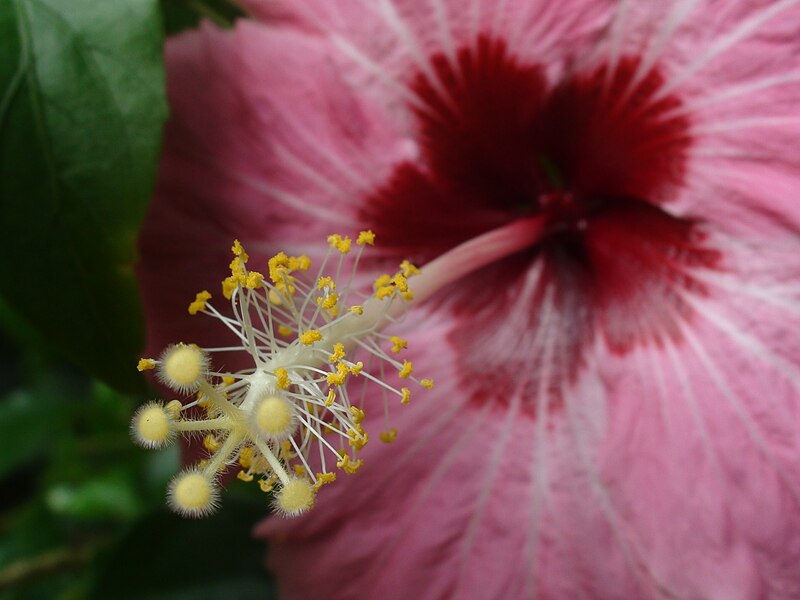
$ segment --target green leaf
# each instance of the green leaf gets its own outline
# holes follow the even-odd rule
[[[163,34],[157,0],[6,0],[0,3],[0,218],[6,229],[0,239],[0,295],[56,348],[82,368],[122,389],[133,390],[142,385],[133,365],[142,345],[142,319],[133,271],[136,235],[150,196],[156,168],[161,131],[166,112],[162,56]]]
[[[160,0],[164,16],[165,25],[168,35],[187,29],[196,27],[202,19],[207,19],[219,27],[228,28],[232,26],[235,19],[245,15],[240,9],[226,0]]]
[[[236,598],[240,600],[268,600],[276,597],[273,584],[266,574],[263,563],[265,548],[263,543],[252,538],[252,526],[266,515],[265,506],[256,507],[226,500],[226,507],[221,512],[203,520],[189,520],[165,513],[155,514],[133,525],[129,534],[121,539],[112,550],[105,555],[98,566],[99,575],[89,599],[113,598],[121,600],[145,598],[163,600],[211,600],[219,598]]]
[[[0,437],[3,441],[3,450],[0,454],[0,478],[6,475],[11,469],[41,453],[51,433],[53,416],[51,403],[38,402],[34,395],[25,391],[19,391],[12,394],[0,403]]]
[[[79,485],[61,484],[50,489],[45,497],[48,507],[56,516],[87,520],[120,519],[131,518],[141,512],[142,507],[132,483],[123,470],[118,469],[97,477]]]

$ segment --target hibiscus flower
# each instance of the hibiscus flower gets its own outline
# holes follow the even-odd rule
[[[241,0],[252,16],[227,32],[207,25],[172,40],[166,49],[172,118],[168,125],[156,197],[141,236],[140,273],[152,352],[176,340],[218,345],[226,332],[181,316],[194,292],[218,284],[232,238],[241,239],[252,256],[268,256],[280,249],[314,255],[320,239],[333,231],[375,230],[377,256],[360,267],[373,276],[406,258],[423,265],[468,240],[522,219],[539,218],[542,226],[513,252],[444,287],[397,328],[408,341],[408,355],[438,382],[426,397],[392,411],[398,439],[365,447],[362,471],[321,490],[316,508],[297,519],[267,518],[257,531],[270,541],[268,562],[286,598],[800,598],[800,341],[800,198],[798,135],[800,131],[800,11],[795,0],[707,0],[664,2],[550,0]]]

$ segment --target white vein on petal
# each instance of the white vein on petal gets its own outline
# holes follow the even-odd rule
[[[667,96],[710,62],[718,55],[742,41],[758,30],[760,26],[782,12],[798,4],[799,0],[782,0],[755,14],[742,22],[734,29],[728,33],[717,38],[715,42],[668,82],[657,91],[652,98],[653,103]]]
[[[634,533],[624,525],[612,502],[605,484],[597,467],[593,462],[585,435],[585,431],[581,424],[581,419],[572,400],[570,391],[565,389],[564,398],[564,405],[566,410],[567,422],[571,431],[577,452],[577,456],[587,476],[593,493],[619,547],[632,572],[642,589],[649,589],[654,585],[669,596],[674,596],[652,571],[645,558],[640,544],[636,539]],[[582,404],[588,401],[585,396],[580,399]],[[595,391],[600,392],[603,388],[596,386]],[[604,398],[600,402],[606,403],[608,399]],[[570,357],[563,356],[562,360]]]
[[[548,490],[547,481],[547,464],[545,450],[545,439],[548,434],[547,429],[550,394],[549,388],[550,384],[549,370],[544,370],[537,389],[536,415],[534,453],[532,458],[530,478],[531,486],[531,508],[528,526],[528,537],[525,546],[525,554],[528,558],[527,562],[530,566],[525,582],[525,589],[531,591],[535,596],[535,587],[538,557],[538,550],[539,528]],[[551,354],[555,348],[553,343],[546,345],[542,359],[542,365],[551,365]],[[552,293],[547,293],[541,311],[547,315],[552,311]]]
[[[434,13],[437,25],[441,46],[452,65],[456,65],[456,55],[455,44],[451,30],[448,24],[449,22],[446,0],[429,0]]]
[[[795,483],[788,479],[779,466],[767,440],[753,423],[752,418],[745,407],[745,403],[730,387],[727,383],[724,376],[706,349],[689,326],[683,325],[682,332],[684,339],[691,345],[709,376],[745,429],[755,446],[775,471],[779,478],[783,481],[795,500],[800,502],[800,490]]]
[[[697,4],[699,0],[679,0],[672,5],[672,9],[664,20],[658,33],[648,46],[638,67],[628,86],[629,89],[634,89],[651,70],[661,57],[675,32],[684,22],[689,14]]]

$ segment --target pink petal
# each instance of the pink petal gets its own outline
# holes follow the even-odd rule
[[[731,295],[727,289],[704,302],[722,322],[730,319],[742,340],[724,333],[716,321],[702,317],[684,325],[692,331],[683,343],[648,346],[620,358],[599,346],[589,371],[568,393],[564,410],[553,407],[541,424],[520,411],[520,401],[532,397],[545,406],[548,396],[530,388],[510,403],[487,401],[482,407],[468,402],[453,383],[453,348],[446,359],[435,340],[443,338],[445,325],[426,324],[410,338],[416,364],[427,365],[445,385],[392,415],[400,434],[393,446],[367,446],[364,467],[357,476],[343,477],[322,495],[310,515],[294,521],[268,518],[257,532],[270,539],[269,567],[278,573],[283,598],[349,598],[359,593],[382,598],[425,597],[492,598],[568,598],[586,596],[605,598],[791,598],[800,592],[800,579],[791,566],[800,558],[800,437],[796,429],[800,376],[793,361],[800,351],[797,339],[781,339],[780,328],[800,326],[796,305],[758,311],[758,332],[744,327],[752,289]],[[764,294],[778,302],[785,293],[776,285]],[[782,279],[800,275],[797,264]],[[725,275],[720,281],[736,282],[738,277]]]
[[[572,317],[535,320],[537,328],[509,328],[509,314],[494,315],[497,327],[454,313],[445,298],[411,319],[409,338],[415,364],[438,381],[433,392],[391,412],[400,434],[392,447],[374,441],[364,450],[364,469],[323,489],[314,512],[295,520],[266,519],[258,532],[270,540],[270,563],[287,598],[523,598],[800,598],[800,450],[798,443],[800,287],[798,175],[798,9],[789,1],[640,3],[568,2],[348,1],[245,2],[262,24],[242,23],[230,34],[208,27],[173,41],[167,51],[174,116],[170,124],[156,200],[143,233],[141,276],[153,349],[178,339],[206,343],[221,336],[181,317],[194,291],[219,285],[231,238],[238,237],[261,255],[282,248],[306,250],[332,229],[358,228],[365,204],[402,164],[429,183],[412,114],[411,79],[437,51],[452,54],[481,30],[505,40],[522,62],[546,65],[549,82],[633,55],[654,60],[690,117],[693,136],[685,182],[665,206],[672,216],[693,220],[722,260],[705,270],[681,253],[690,282],[666,287],[682,302],[644,305],[674,324],[680,335],[654,337],[622,351],[600,335],[570,346],[578,322]],[[463,334],[477,330],[485,352],[521,374],[503,373],[506,394],[473,399],[468,379],[497,373],[472,344],[465,373]],[[501,275],[477,299],[491,309],[505,306],[496,297],[517,292]],[[438,254],[475,222],[460,214],[447,235],[430,238]],[[441,209],[440,188],[420,185],[425,202]],[[579,362],[571,376],[554,368]],[[385,427],[371,412],[367,429]],[[625,261],[617,261],[613,273],[623,277]],[[621,323],[634,304],[621,303]]]

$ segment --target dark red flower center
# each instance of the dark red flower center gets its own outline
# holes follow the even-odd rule
[[[418,72],[411,78],[411,88],[421,102],[413,106],[421,155],[418,161],[398,164],[390,178],[365,201],[362,217],[393,256],[408,257],[423,264],[462,242],[527,215],[543,215],[548,223],[543,235],[531,241],[530,248],[483,269],[455,284],[440,297],[441,306],[465,318],[451,339],[475,398],[509,398],[519,386],[557,392],[579,372],[591,344],[601,335],[613,352],[626,353],[634,344],[679,339],[677,322],[691,314],[682,294],[703,292],[690,269],[714,266],[718,259],[693,221],[670,216],[665,207],[683,184],[691,138],[690,125],[676,96],[659,94],[664,82],[657,67],[640,74],[638,57],[624,57],[612,68],[605,64],[584,73],[575,71],[556,82],[547,81],[542,64],[523,64],[508,52],[504,42],[484,37],[458,51],[456,65],[439,53],[430,58],[435,81]]]

